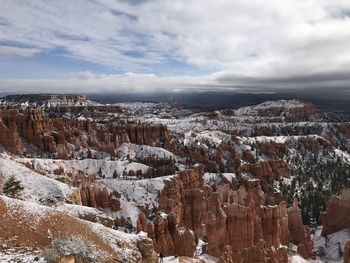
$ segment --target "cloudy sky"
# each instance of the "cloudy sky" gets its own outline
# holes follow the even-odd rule
[[[312,87],[323,87],[331,89],[348,89],[350,82],[350,0],[179,0],[0,0],[0,92],[82,92],[176,90],[193,89],[230,89],[268,91],[275,89],[304,89]]]

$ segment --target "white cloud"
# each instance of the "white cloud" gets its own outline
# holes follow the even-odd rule
[[[30,57],[34,55],[35,54],[40,52],[40,50],[33,48],[26,48],[11,46],[0,45],[0,55],[16,55],[26,57]]]
[[[123,72],[148,72],[157,71],[161,65],[176,61],[214,72],[221,71],[233,81],[224,84],[241,85],[246,78],[262,79],[287,78],[305,74],[316,75],[320,73],[335,73],[348,71],[350,64],[350,0],[218,0],[212,1],[194,0],[190,1],[180,0],[155,0],[134,2],[106,0],[89,1],[85,0],[71,0],[52,1],[42,0],[12,1],[0,0],[0,42],[8,42],[32,47],[26,48],[0,49],[0,54],[32,55],[38,51],[49,52],[57,48],[64,49],[70,56],[104,65],[110,66]],[[100,82],[112,76],[98,76]],[[204,80],[212,79],[212,76],[199,77]],[[160,82],[170,79],[164,77]],[[131,80],[130,76],[122,78]],[[183,81],[183,77],[177,77]]]

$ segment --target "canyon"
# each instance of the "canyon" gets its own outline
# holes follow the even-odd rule
[[[0,180],[1,192],[0,210],[4,224],[0,229],[2,241],[9,240],[0,252],[0,258],[37,257],[47,263],[47,249],[53,249],[59,258],[72,257],[76,260],[97,261],[80,246],[100,251],[108,262],[158,262],[160,254],[170,262],[251,262],[293,262],[294,257],[309,262],[349,260],[349,240],[339,237],[341,232],[350,228],[349,208],[350,204],[350,154],[350,122],[332,119],[332,114],[318,111],[312,104],[295,100],[270,101],[257,105],[211,112],[200,112],[191,110],[181,103],[130,103],[100,104],[80,95],[13,95],[0,99]],[[34,229],[23,223],[31,217],[36,223]],[[80,251],[68,251],[70,242],[75,242]],[[19,186],[15,192],[7,190],[10,183]],[[342,252],[325,255],[322,251],[332,249]],[[57,244],[65,245],[65,252]],[[17,240],[10,239],[14,235],[18,236]],[[12,251],[15,246],[17,255]],[[75,239],[68,239],[71,234]]]

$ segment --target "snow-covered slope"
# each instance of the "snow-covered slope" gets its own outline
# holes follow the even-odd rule
[[[117,154],[120,158],[125,159],[146,158],[150,157],[161,158],[171,158],[175,159],[176,156],[171,152],[163,148],[150,146],[146,145],[140,145],[129,143],[124,143],[117,148]]]
[[[39,203],[55,203],[59,201],[66,201],[74,199],[74,195],[79,194],[79,189],[72,187],[58,181],[39,174],[28,168],[24,165],[3,156],[0,156],[0,173],[4,178],[3,183],[12,176],[14,176],[16,180],[20,181],[21,185],[25,188],[21,192],[21,196],[24,200],[28,200]]]
[[[34,169],[43,170],[47,172],[52,173],[57,169],[62,168],[66,174],[67,173],[77,171],[82,171],[89,175],[96,175],[100,174],[105,176],[105,178],[112,178],[115,171],[119,174],[121,174],[125,171],[127,172],[131,170],[135,171],[140,170],[144,173],[146,173],[148,169],[148,166],[140,163],[124,161],[113,161],[102,159],[95,159],[73,160],[67,160],[45,159],[25,159],[18,159],[18,161],[25,162],[29,162],[33,164]]]
[[[343,253],[345,243],[350,240],[350,229],[345,229],[329,235],[326,237],[321,236],[322,227],[319,227],[313,236],[312,236],[315,248],[319,255],[322,255],[322,259],[326,262],[333,263],[339,263],[343,262],[342,251]]]

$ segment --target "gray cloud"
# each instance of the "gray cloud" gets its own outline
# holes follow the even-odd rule
[[[35,48],[16,47],[12,46],[0,45],[0,55],[16,55],[25,57],[29,57],[34,55],[35,54],[40,52],[41,51]]]
[[[76,75],[67,79],[45,80],[1,80],[0,90],[40,89],[71,86],[78,90],[122,90],[126,88],[136,90],[183,88],[211,89],[252,87],[259,89],[349,86],[350,50],[350,2],[346,0],[239,0],[235,1],[223,0],[210,1],[196,0],[191,1],[175,0],[125,1],[103,0],[50,1],[44,0],[13,1],[0,0],[0,43],[12,43],[0,46],[0,54],[27,56],[31,56],[39,52],[48,52],[61,47],[69,56],[107,66],[126,72],[154,72],[163,65],[174,61],[214,73],[204,76],[190,77],[186,76],[158,77],[139,74],[135,75],[97,75],[89,72],[84,80]]]
[[[0,92],[15,93],[41,93],[45,92],[64,93],[78,92],[81,93],[96,93],[100,92],[111,93],[123,93],[156,92],[162,91],[169,92],[200,91],[227,91],[263,93],[270,92],[279,92],[302,89],[319,91],[324,90],[334,90],[334,92],[343,90],[350,91],[350,76],[347,72],[321,73],[298,75],[287,77],[266,78],[258,77],[242,77],[226,72],[217,72],[212,74],[199,76],[158,76],[154,74],[138,74],[134,73],[116,74],[97,74],[87,71],[68,75],[64,78],[58,79],[8,79],[0,81]]]

